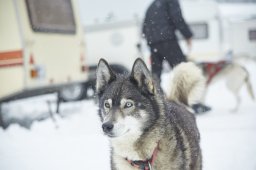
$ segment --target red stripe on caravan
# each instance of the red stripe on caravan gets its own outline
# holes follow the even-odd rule
[[[13,51],[10,51],[0,52],[0,67],[6,67],[13,66],[22,65],[23,63],[23,51],[21,50],[17,50]]]
[[[19,66],[23,65],[23,61],[22,63],[18,63],[6,64],[1,65],[3,64],[0,64],[0,68],[5,67]]]

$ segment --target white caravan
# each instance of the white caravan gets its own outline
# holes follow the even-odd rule
[[[255,38],[256,24],[255,19],[240,20],[239,22],[235,22],[231,19],[237,16],[232,16],[227,12],[225,10],[235,11],[236,14],[238,10],[230,9],[229,5],[222,5],[210,0],[198,0],[194,1],[190,0],[181,0],[180,2],[184,17],[189,24],[194,34],[192,51],[188,51],[185,42],[177,31],[181,46],[185,54],[194,59],[199,61],[220,60],[231,50],[235,56],[242,52],[252,57],[256,57],[256,43]],[[132,11],[129,17],[122,12],[122,9],[116,8],[106,15],[106,13],[100,13],[100,11],[95,10],[90,13],[86,10],[90,16],[95,16],[89,21],[84,21],[85,40],[87,45],[87,53],[89,65],[94,65],[98,62],[99,58],[105,58],[111,63],[124,66],[129,69],[132,65],[133,61],[138,57],[143,57],[148,64],[150,54],[145,42],[141,37],[141,31],[142,23],[146,9],[152,0],[149,0],[147,5],[137,7],[132,8],[125,6]],[[249,16],[255,16],[256,10],[256,4],[240,5],[246,12],[242,14],[248,17]],[[111,8],[111,5],[104,4],[105,8]],[[249,8],[251,12],[247,12]]]
[[[64,86],[78,84],[86,81],[88,76],[88,70],[85,64],[84,44],[84,38],[77,7],[77,2],[74,0],[46,0],[42,1],[38,0],[0,0],[0,103],[15,99],[47,93],[60,91]]]

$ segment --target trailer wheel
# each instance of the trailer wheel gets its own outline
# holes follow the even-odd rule
[[[86,90],[84,86],[82,85],[84,84],[74,84],[72,85],[71,85],[64,87],[59,91],[59,95],[58,96],[61,101],[66,102],[81,100],[84,96],[84,94]]]
[[[95,97],[95,81],[97,80],[94,79],[92,80],[90,80],[84,84],[85,91],[84,92],[84,96],[83,97],[87,99],[91,99]]]
[[[3,116],[2,114],[4,114],[2,112],[2,108],[0,103],[0,128],[1,126],[4,130],[6,127],[4,123]]]

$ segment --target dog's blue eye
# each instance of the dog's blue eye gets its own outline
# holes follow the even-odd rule
[[[133,103],[131,102],[126,102],[125,106],[123,107],[125,108],[129,108],[133,106]]]
[[[110,108],[110,104],[106,102],[104,104],[105,108]]]

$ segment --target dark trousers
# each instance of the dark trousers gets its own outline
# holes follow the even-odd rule
[[[179,45],[177,41],[168,41],[159,43],[151,44],[150,47],[151,53],[152,71],[153,75],[157,77],[160,81],[161,79],[162,66],[163,60],[166,60],[172,68],[176,65],[184,61],[186,61],[186,57],[183,54]]]

